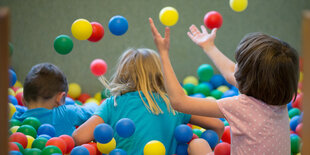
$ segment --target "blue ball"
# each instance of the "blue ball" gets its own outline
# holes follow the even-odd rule
[[[206,96],[204,94],[200,93],[196,93],[196,94],[191,95],[191,97],[201,98],[205,98]]]
[[[42,134],[37,137],[38,139],[39,137],[44,138],[48,140],[51,139],[51,136],[50,136],[46,134]]]
[[[212,130],[207,130],[203,132],[200,137],[201,138],[205,139],[209,144],[212,149],[215,148],[215,147],[218,143],[219,142],[219,138],[216,132]]]
[[[175,128],[174,135],[176,139],[179,143],[186,143],[190,141],[192,139],[193,133],[192,129],[188,126],[184,124],[180,124],[182,125],[179,125]]]
[[[231,90],[237,93],[238,95],[239,93],[239,91],[237,87],[233,86],[231,86],[230,89]]]
[[[127,154],[124,150],[120,149],[116,149],[112,150],[109,154],[110,155],[127,155]]]
[[[75,105],[75,101],[69,97],[66,97],[65,100],[65,104],[68,105]]]
[[[220,86],[225,84],[226,82],[226,81],[222,75],[218,74],[214,75],[210,80],[210,82],[214,87],[215,88],[216,88]]]
[[[292,101],[290,101],[287,105],[287,107],[288,111],[293,108],[292,105]]]
[[[184,143],[179,143],[177,146],[176,150],[176,154],[179,155],[188,155],[188,150],[187,152],[188,146],[188,144]]]
[[[114,135],[114,132],[111,126],[105,123],[103,123],[98,125],[97,125],[94,131],[94,137],[97,142],[105,144],[106,143],[110,142],[112,139]]]
[[[295,117],[291,118],[290,122],[290,126],[291,130],[295,132],[296,130],[297,125],[299,124],[301,120],[299,115],[296,115],[298,116],[293,116]]]
[[[83,146],[77,146],[73,148],[70,154],[71,155],[89,155],[90,154],[88,150],[88,149]]]
[[[9,75],[10,81],[9,86],[12,87],[13,87],[17,80],[17,77],[15,72],[11,69],[9,69]]]
[[[121,35],[122,35],[127,32],[128,28],[128,21],[123,16],[117,15],[115,16],[113,16],[110,20],[108,26],[111,33],[118,36]]]
[[[117,132],[119,136],[126,138],[131,136],[135,131],[135,126],[134,122],[130,119],[126,118],[123,118],[121,119],[117,122],[115,127]]]
[[[11,151],[10,150],[9,155],[22,155],[22,153],[18,151]]]
[[[45,134],[50,136],[51,137],[55,137],[56,133],[56,131],[54,127],[55,126],[53,126],[49,124],[42,124],[38,129],[37,134],[38,132],[38,136],[39,135]]]
[[[236,92],[232,90],[227,90],[229,91],[224,92],[221,98],[231,97],[236,96],[239,94],[237,93]]]
[[[13,104],[14,105],[18,105],[18,101],[17,101],[16,97],[12,96],[13,95],[8,95],[8,98],[9,102]]]
[[[223,123],[225,120],[225,118],[219,118]]]

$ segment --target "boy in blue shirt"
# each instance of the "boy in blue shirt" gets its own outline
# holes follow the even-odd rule
[[[56,66],[52,64],[48,63],[41,63],[33,66],[27,75],[24,83],[23,100],[24,103],[28,109],[27,111],[23,112],[16,112],[13,116],[13,118],[22,121],[28,117],[35,117],[39,119],[42,124],[46,123],[54,126],[56,130],[56,136],[59,136],[63,134],[66,134],[71,136],[76,126],[78,126],[85,122],[94,112],[98,107],[96,103],[88,103],[83,106],[71,105],[64,105],[68,90],[68,83],[66,78],[63,72]]]

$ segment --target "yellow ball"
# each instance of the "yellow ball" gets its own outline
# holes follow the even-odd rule
[[[8,95],[16,96],[14,95],[16,95],[13,89],[12,88],[8,88]]]
[[[9,119],[11,119],[14,114],[16,111],[16,110],[15,106],[11,103],[9,103]]]
[[[15,133],[20,126],[14,126],[9,129],[11,132],[11,133]]]
[[[198,130],[202,129],[202,128],[196,125],[192,125],[192,129],[200,129]]]
[[[20,88],[14,93],[17,94],[21,92],[23,93],[23,88]]]
[[[208,96],[205,98],[209,99],[213,99],[215,100],[217,99],[212,96]]]
[[[220,91],[223,93],[229,90],[229,87],[225,86],[221,86],[216,89]]]
[[[144,150],[144,155],[165,155],[166,151],[165,147],[161,142],[156,140],[153,140],[149,142],[145,145],[143,152]]]
[[[14,87],[18,87],[22,88],[23,86],[21,82],[20,81],[16,81],[16,84],[15,82]]]
[[[246,9],[248,4],[248,0],[230,0],[230,6],[232,9],[233,10],[237,12],[241,12],[245,10]]]
[[[192,76],[188,76],[184,78],[186,79],[183,80],[183,84],[192,83],[190,84],[198,85],[198,79],[196,77]]]
[[[97,92],[94,96],[94,97],[99,103],[102,99],[101,98],[101,92]]]
[[[186,95],[188,95],[187,91],[183,88],[183,92],[184,91]]]
[[[302,82],[303,80],[303,72],[300,72],[299,77],[299,82]]]
[[[104,154],[109,154],[112,150],[116,148],[116,142],[114,138],[111,140],[111,141],[105,144],[104,144],[97,142],[97,147],[100,152]]]
[[[92,26],[88,20],[84,19],[78,19],[72,24],[71,29],[72,34],[76,39],[81,40],[87,40],[92,34]]]
[[[70,83],[69,86],[68,95],[74,99],[78,98],[81,94],[81,90],[82,91],[80,86],[76,83]]]
[[[93,98],[90,98],[86,100],[85,103],[89,103],[92,102],[98,104],[96,105],[100,105],[100,103],[97,99]]]
[[[26,135],[28,142],[27,147],[25,147],[31,149],[32,148],[32,144],[34,140],[34,138],[32,136]]]
[[[171,7],[166,7],[162,9],[159,14],[159,18],[162,24],[166,26],[172,26],[176,24],[178,20],[179,17],[178,12],[175,8]]]

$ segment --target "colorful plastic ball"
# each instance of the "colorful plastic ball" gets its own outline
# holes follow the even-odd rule
[[[23,86],[23,84],[19,81],[17,80],[14,86],[12,87],[17,87],[22,88]]]
[[[38,138],[44,138],[48,140],[52,138],[52,137],[46,134],[42,134],[37,137]]]
[[[105,89],[101,91],[101,98],[104,99],[105,99],[111,96],[110,91],[109,89]]]
[[[14,133],[18,130],[19,126],[14,126],[9,129],[11,132],[12,133]]]
[[[105,144],[106,143],[110,142],[112,139],[114,135],[114,133],[113,128],[109,125],[105,123],[104,123],[97,125],[94,131],[94,138],[97,142]]]
[[[290,126],[291,130],[295,132],[296,128],[299,123],[301,123],[300,120],[300,116],[297,115],[297,116],[292,117],[290,121]]]
[[[82,93],[79,97],[78,100],[82,102],[83,103],[85,103],[86,100],[92,97],[90,95],[86,93]]]
[[[214,75],[210,80],[210,82],[215,88],[219,88],[217,87],[224,85],[226,82],[225,78],[221,75],[219,74]]]
[[[114,138],[111,138],[113,139],[109,142],[105,144],[97,142],[97,147],[100,152],[104,154],[108,154],[113,150],[116,148],[116,142]]]
[[[17,151],[11,151],[10,150],[9,155],[23,155],[21,152]]]
[[[291,144],[291,151],[294,155],[295,154],[300,152],[300,144],[301,140],[299,136],[295,134],[291,134],[290,136]]]
[[[112,150],[109,154],[110,155],[127,155],[126,151],[125,151],[121,149],[116,149]]]
[[[229,124],[226,120],[222,123],[224,123],[224,126],[229,126]]]
[[[9,142],[9,150],[12,151],[19,151],[19,147],[17,146],[18,145],[12,142]]]
[[[188,150],[187,152],[188,146],[188,144],[184,143],[178,143],[176,150],[176,154],[179,155],[188,155]]]
[[[216,28],[220,28],[222,26],[223,20],[222,15],[216,11],[211,11],[207,13],[206,13],[204,17],[204,23],[207,28],[211,29]]]
[[[191,83],[186,83],[188,84],[184,84],[183,87],[187,93],[187,95],[191,95],[195,93],[194,92],[195,85]]]
[[[36,148],[42,150],[43,150],[46,145],[46,144],[48,140],[47,139],[42,137],[39,137],[35,139],[32,144],[32,148]]]
[[[75,142],[73,138],[71,136],[67,135],[62,135],[58,137],[61,138],[66,144],[66,150],[65,154],[71,153],[69,152],[74,148],[75,144]]]
[[[199,138],[194,132],[192,138],[187,144],[188,144],[193,140]]]
[[[198,79],[196,77],[192,76],[189,76],[185,77],[183,81],[183,85],[187,84],[188,83],[194,84],[195,86],[198,85]]]
[[[203,94],[201,93],[198,93],[191,95],[191,97],[199,98],[203,98],[207,97]]]
[[[12,88],[8,88],[8,95],[16,96],[14,95],[16,95],[14,90]]]
[[[241,12],[245,10],[246,9],[248,4],[248,0],[230,0],[229,4],[230,4],[231,9],[237,12]]]
[[[287,106],[288,111],[292,109],[293,108],[292,105],[292,101],[288,103]]]
[[[60,35],[56,37],[54,41],[54,48],[56,52],[62,55],[65,55],[71,52],[73,48],[73,42],[71,38],[69,36],[65,35]]]
[[[9,103],[9,118],[10,120],[16,111],[16,107],[11,103]]]
[[[18,105],[24,105],[22,102],[23,96],[23,92],[18,92],[17,94],[16,92],[15,98],[17,99],[18,103]]]
[[[42,152],[40,149],[36,148],[32,148],[32,149],[27,150],[29,151],[25,151],[27,152],[23,154],[25,155],[41,155],[41,151]]]
[[[212,149],[216,146],[217,143],[218,145],[219,139],[219,138],[216,132],[212,130],[207,130],[201,134],[200,138],[202,138],[206,140],[209,144]]]
[[[100,105],[100,101],[99,103],[98,100],[94,98],[90,98],[86,100],[85,103],[85,104],[88,103],[97,103],[95,104]]]
[[[210,95],[217,99],[220,99],[222,97],[223,93],[220,91],[216,89],[212,91],[211,91]]]
[[[48,124],[42,124],[38,129],[38,135],[44,134],[48,135],[52,137],[55,137],[56,133],[56,131],[54,127],[52,125]]]
[[[8,98],[9,102],[13,104],[14,105],[18,105],[18,102],[15,96],[9,95],[8,94]]]
[[[239,94],[234,91],[230,90],[229,90],[227,91],[226,92],[222,94],[221,98],[232,97],[232,96],[236,96]]]
[[[71,31],[73,36],[77,39],[80,40],[85,40],[89,38],[92,34],[92,26],[90,22],[88,20],[84,19],[79,19],[75,20],[71,27]]]
[[[222,141],[227,143],[231,144],[231,139],[230,130],[230,126],[225,126],[224,132],[221,138]]]
[[[114,16],[109,20],[109,22],[108,26],[111,33],[118,36],[122,35],[126,33],[128,29],[128,22],[126,18],[122,16],[118,15]]]
[[[302,99],[303,95],[301,94],[297,94],[295,101],[292,103],[292,107],[295,108],[297,108],[301,110],[302,108]]]
[[[27,142],[27,147],[25,147],[31,149],[33,141],[35,140],[32,136],[26,135],[28,143]]]
[[[88,150],[88,149],[83,146],[77,146],[73,148],[70,154],[71,155],[90,155],[89,151]]]
[[[83,104],[81,101],[77,100],[74,101],[76,105],[78,105],[82,106]]]
[[[230,151],[231,153],[230,148],[230,144],[225,142],[221,143],[220,143],[216,145],[214,151],[214,155],[230,155]]]
[[[92,73],[96,76],[100,76],[105,74],[107,70],[107,65],[105,61],[101,59],[96,59],[92,61],[90,65],[90,69]]]
[[[22,133],[19,132],[15,132],[17,133],[13,133],[9,138],[9,141],[12,142],[16,142],[20,143],[23,147],[24,148],[26,148],[28,143],[28,141],[26,135]]]
[[[37,130],[40,126],[41,124],[39,120],[37,118],[33,117],[27,117],[27,118],[23,120],[22,125],[29,125],[33,127]]]
[[[300,110],[297,108],[293,108],[289,110],[288,113],[290,119],[295,116],[298,115],[300,115]]]
[[[302,136],[302,130],[303,124],[301,123],[299,124],[298,124],[295,130],[296,134],[300,137]]]
[[[200,129],[193,129],[193,133],[196,134],[199,138],[201,136],[202,132]]]
[[[16,142],[12,142],[15,143],[18,147],[19,149],[19,153],[20,151],[23,155],[24,153],[24,148],[23,147],[20,143]]]
[[[216,89],[222,92],[223,93],[224,93],[229,90],[229,87],[228,87],[224,85],[220,86]]]
[[[75,83],[71,83],[69,84],[68,95],[74,99],[78,98],[81,94],[82,90],[79,84]]]
[[[47,146],[42,150],[41,155],[51,155],[55,153],[63,154],[62,153],[62,152],[58,147],[51,145],[49,146]]]
[[[65,100],[65,104],[68,105],[75,105],[75,101],[69,97],[66,97]]]
[[[131,136],[135,131],[135,125],[133,121],[131,119],[127,118],[123,118],[119,120],[116,124],[115,129],[116,127],[116,133],[117,131],[118,135],[124,138],[127,138]]]
[[[89,152],[89,155],[96,155],[96,149],[93,145],[87,144],[83,144],[82,146],[86,148]]]
[[[144,151],[143,149],[144,155],[165,155],[166,153],[166,151],[165,147],[161,142],[156,140],[151,140],[153,141],[149,141],[144,147]]]
[[[204,95],[205,96],[209,96],[210,94],[210,88],[206,85],[202,83],[198,85],[194,88],[194,94],[200,93]]]
[[[175,8],[171,7],[166,7],[162,9],[161,10],[159,14],[159,19],[162,24],[166,26],[171,26],[175,25],[178,21],[179,16],[178,12]]]
[[[19,127],[17,131],[18,132],[20,132],[26,135],[33,136],[31,137],[36,138],[37,134],[36,129],[33,127],[29,125],[23,125]]]
[[[179,143],[186,143],[190,141],[192,139],[193,133],[192,129],[189,126],[182,124],[180,125],[179,125],[175,128],[174,135],[176,139]]]
[[[103,38],[104,34],[104,29],[102,25],[100,23],[96,22],[91,22],[92,28],[92,35],[87,39],[92,42],[97,42],[101,40]]]
[[[92,98],[95,98],[99,103],[102,99],[101,96],[101,92],[96,92],[98,93],[95,93],[94,97]]]
[[[93,142],[89,142],[91,143],[87,143],[93,146],[96,150],[96,155],[102,155],[102,153],[98,150],[97,145],[97,143]]]
[[[67,147],[65,142],[62,138],[56,137],[52,137],[54,138],[49,139],[46,144],[46,146],[52,145],[57,147],[61,150],[63,154],[68,151],[66,151]]]
[[[197,70],[197,73],[200,81],[205,82],[209,81],[212,78],[214,71],[211,65],[207,64],[203,64],[199,66]]]
[[[12,87],[13,87],[17,80],[17,77],[15,72],[11,69],[9,69],[9,75],[10,81],[9,86]]]

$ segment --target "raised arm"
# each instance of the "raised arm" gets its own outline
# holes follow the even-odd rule
[[[187,96],[184,92],[177,79],[173,69],[169,58],[170,38],[170,29],[166,26],[165,32],[165,36],[163,39],[160,34],[157,30],[151,18],[149,20],[154,41],[157,47],[161,60],[162,64],[162,68],[164,75],[165,88],[166,88],[172,107],[176,110],[185,113],[196,115],[215,117],[224,117],[219,108],[215,100],[209,99],[195,98]]]
[[[211,33],[209,34],[206,29],[202,24],[201,28],[202,32],[200,32],[196,26],[192,25],[189,29],[191,31],[187,33],[191,40],[203,49],[206,54],[208,55],[215,65],[219,70],[226,80],[229,83],[235,86],[236,86],[236,81],[234,76],[235,68],[235,63],[228,58],[215,46],[214,41],[216,34],[217,29],[213,29]]]

